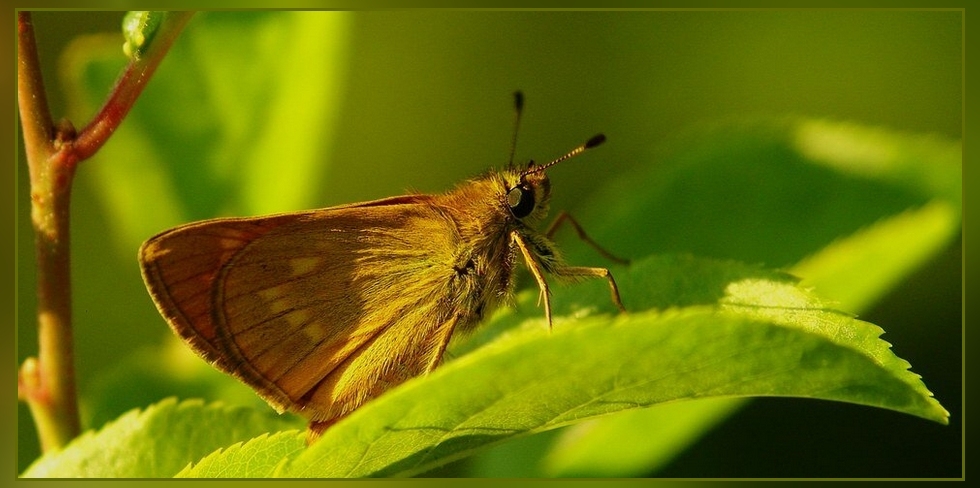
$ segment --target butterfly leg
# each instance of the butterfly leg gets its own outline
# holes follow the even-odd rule
[[[609,285],[613,303],[618,307],[621,312],[627,312],[621,301],[618,287],[611,272],[607,268],[589,267],[563,267],[558,268],[553,271],[557,276],[574,278],[581,277],[594,277],[606,279]]]
[[[552,319],[550,299],[550,292],[547,281],[545,279],[541,267],[529,249],[528,245],[517,231],[511,233],[512,240],[521,252],[525,259],[527,266],[532,273],[539,286],[540,292],[539,296],[543,298],[546,319],[550,330],[552,326]]]
[[[625,265],[629,264],[628,260],[613,255],[589,237],[581,226],[570,214],[565,211],[561,211],[544,233],[550,240],[557,231],[560,225],[567,221],[576,231],[580,239],[584,241],[606,258],[614,262]]]

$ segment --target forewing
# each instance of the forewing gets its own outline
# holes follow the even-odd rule
[[[338,418],[391,386],[427,370],[435,362],[459,315],[448,295],[451,291],[454,227],[419,196],[309,212],[252,219],[221,219],[185,226],[150,239],[141,250],[142,271],[152,296],[174,330],[205,358],[219,368],[242,379],[279,410],[296,410],[315,420]]]

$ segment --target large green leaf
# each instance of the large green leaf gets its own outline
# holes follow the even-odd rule
[[[504,309],[487,327],[502,330],[496,339],[452,361],[429,376],[413,380],[365,406],[331,428],[309,450],[289,452],[283,464],[263,460],[262,466],[275,465],[277,476],[302,477],[397,476],[417,474],[503,441],[622,411],[687,399],[769,395],[845,401],[901,411],[943,423],[949,415],[879,336],[882,329],[831,309],[796,286],[794,278],[737,263],[671,256],[654,257],[617,272],[629,314],[608,316],[608,295],[602,283],[581,284],[557,293],[554,298],[560,317],[549,334],[531,293],[522,294],[519,312]],[[192,474],[212,473],[224,476],[247,476],[251,471],[236,471],[238,450],[209,457],[207,471],[188,471]]]

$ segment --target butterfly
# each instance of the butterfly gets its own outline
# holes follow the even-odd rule
[[[311,439],[362,405],[408,379],[428,373],[439,365],[453,335],[473,330],[490,311],[512,297],[517,263],[522,260],[537,282],[549,328],[553,318],[546,274],[562,279],[602,278],[608,282],[614,304],[625,311],[613,275],[605,268],[568,266],[550,238],[564,221],[573,225],[580,237],[608,257],[621,262],[593,242],[569,214],[562,212],[544,232],[534,230],[547,215],[552,188],[545,170],[604,142],[601,134],[545,165],[513,166],[513,145],[509,167],[474,178],[443,194],[413,194],[321,209],[258,217],[214,219],[183,225],[147,239],[138,252],[142,275],[155,304],[174,332],[208,363],[246,383],[279,412],[291,411],[309,418]],[[519,91],[515,95],[518,120],[524,100]]]

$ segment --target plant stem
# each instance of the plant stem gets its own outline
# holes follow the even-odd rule
[[[42,80],[30,12],[20,12],[18,18],[18,95],[31,184],[32,219],[36,234],[35,247],[38,266],[38,324],[39,350],[37,359],[29,358],[21,368],[18,383],[20,396],[27,401],[36,424],[42,448],[45,452],[63,445],[78,434],[80,427],[75,387],[71,319],[71,303],[68,217],[70,209],[70,182],[76,164],[59,156],[58,148],[64,141],[52,122]],[[71,129],[65,126],[63,136],[70,136]]]
[[[46,98],[30,12],[18,12],[18,98],[31,186],[32,220],[36,235],[35,247],[38,266],[38,356],[24,361],[18,376],[18,394],[30,407],[44,453],[63,446],[80,433],[74,363],[70,274],[70,200],[72,181],[78,163],[94,154],[108,139],[125,117],[160,62],[190,17],[191,13],[173,13],[161,24],[155,40],[143,54],[130,62],[102,109],[79,135],[69,121],[53,124]]]

